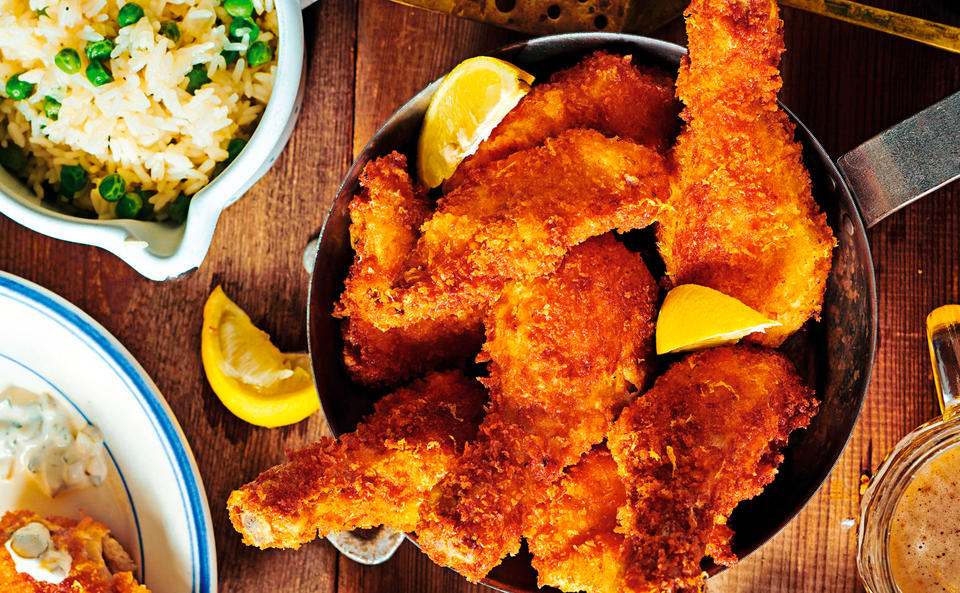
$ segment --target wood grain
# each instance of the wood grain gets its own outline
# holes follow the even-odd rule
[[[341,557],[323,540],[296,551],[260,551],[243,547],[227,521],[223,503],[230,490],[282,458],[284,450],[309,443],[327,431],[320,414],[294,427],[272,430],[251,427],[231,416],[208,389],[200,364],[199,341],[202,304],[212,288],[219,283],[284,350],[305,350],[305,311],[308,277],[299,264],[303,247],[316,232],[350,161],[384,120],[411,95],[463,59],[519,38],[515,33],[400,6],[384,0],[322,0],[304,13],[307,42],[307,87],[302,114],[291,142],[276,165],[245,197],[222,215],[210,253],[198,271],[166,284],[145,280],[105,251],[46,238],[0,217],[0,268],[46,286],[84,309],[120,339],[153,377],[176,414],[195,452],[212,510],[219,561],[220,591],[233,593],[286,592],[364,593],[482,591],[448,570],[434,566],[408,542],[384,565],[365,568]],[[710,593],[761,591],[861,591],[855,567],[856,531],[844,522],[858,515],[860,474],[873,472],[890,446],[912,428],[937,413],[922,326],[926,313],[940,304],[960,301],[960,191],[955,185],[939,191],[881,223],[869,233],[877,272],[880,340],[873,378],[859,424],[847,449],[819,494],[783,532],[740,564],[707,582]],[[960,87],[960,57],[888,36],[787,9],[784,13],[787,46],[782,97],[835,157]],[[960,26],[960,14],[950,1],[914,3],[897,0],[875,0],[872,4]],[[660,38],[683,42],[683,26],[676,22],[657,33]]]

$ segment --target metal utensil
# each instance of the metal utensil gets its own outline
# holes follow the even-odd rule
[[[861,4],[847,0],[779,0],[782,5],[800,9],[846,22],[916,41],[955,53],[960,53],[960,28],[945,25],[931,21]]]
[[[491,24],[531,34],[544,34],[580,31],[598,31],[636,33],[649,33],[680,16],[690,0],[393,0],[402,4]],[[913,40],[949,51],[960,53],[960,28],[950,26],[846,0],[779,0],[780,4]]]

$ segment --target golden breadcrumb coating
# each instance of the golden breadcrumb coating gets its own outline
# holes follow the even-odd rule
[[[439,201],[437,212],[421,226],[422,234],[395,289],[371,299],[343,298],[345,313],[362,316],[378,328],[404,327],[442,315],[457,315],[461,320],[495,302],[508,279],[527,280],[554,272],[569,249],[591,237],[616,229],[627,230],[647,226],[656,216],[668,189],[665,163],[659,153],[630,141],[611,139],[591,130],[571,130],[539,147],[518,152],[505,159],[491,164]]]
[[[430,495],[422,509],[417,531],[421,548],[438,564],[450,566],[474,582],[480,579],[505,556],[517,552],[528,506],[542,497],[544,489],[594,445],[601,442],[619,412],[644,385],[652,370],[653,319],[658,288],[639,255],[630,252],[609,234],[588,241],[572,249],[556,273],[527,282],[509,282],[486,320],[487,338],[483,353],[490,361],[490,377],[484,381],[491,393],[491,409],[481,425],[479,441],[468,445],[463,457]]]
[[[129,558],[109,535],[109,528],[87,516],[78,521],[62,517],[42,517],[30,511],[16,511],[7,511],[0,520],[0,581],[3,593],[151,593],[146,587],[137,583],[129,570],[111,572],[118,565],[133,565]],[[17,571],[13,560],[4,546],[15,531],[33,522],[44,524],[50,532],[54,547],[67,552],[72,559],[69,575],[58,584],[38,581],[27,575]]]
[[[746,339],[775,347],[820,311],[835,240],[826,219],[812,197],[809,175],[801,161],[801,147],[794,139],[794,127],[775,101],[781,82],[778,66],[783,47],[781,24],[774,0],[694,0],[686,13],[690,55],[684,58],[677,83],[678,94],[686,107],[681,117],[687,122],[674,151],[676,173],[669,202],[660,218],[660,251],[674,285],[689,283],[705,285],[737,298],[782,325]]]
[[[627,560],[624,535],[615,531],[618,525],[618,509],[627,503],[625,487],[617,471],[617,466],[606,446],[599,445],[584,455],[578,464],[567,469],[562,478],[547,489],[544,498],[532,507],[524,532],[528,547],[533,556],[532,564],[538,573],[539,587],[550,586],[569,592],[584,591],[592,593],[621,593]]]
[[[659,377],[652,388],[624,410],[608,436],[608,444],[626,486],[628,502],[621,508],[619,519],[622,531],[627,534],[628,559],[624,590],[635,592],[664,592],[700,590],[705,576],[699,565],[704,555],[723,565],[737,562],[730,548],[731,531],[725,522],[738,502],[756,496],[773,480],[782,457],[780,450],[793,430],[806,426],[819,407],[812,390],[803,384],[789,360],[780,352],[755,346],[735,346],[708,350],[686,356]]]
[[[350,203],[350,234],[355,256],[346,285],[345,299],[360,301],[377,298],[378,293],[389,288],[403,269],[404,263],[420,236],[419,227],[433,212],[433,204],[422,188],[414,185],[406,170],[406,157],[394,152],[366,164],[360,178],[361,191]],[[427,371],[473,358],[480,349],[483,333],[479,312],[475,312],[460,319],[452,316],[429,318],[408,327],[380,330],[363,318],[361,314],[345,317],[342,324],[345,368],[355,382],[373,386],[392,385],[411,379]]]
[[[231,493],[227,505],[232,523],[247,544],[259,547],[296,548],[318,536],[349,529],[386,524],[400,531],[413,531],[423,497],[447,471],[462,451],[465,443],[475,437],[488,393],[479,383],[457,371],[432,374],[379,400],[372,415],[353,432],[336,439],[325,438],[315,444],[290,454],[290,461],[265,471],[255,480]]]
[[[444,183],[444,190],[449,191],[461,184],[476,171],[515,152],[541,145],[548,138],[557,136],[568,129],[583,128],[594,129],[608,136],[626,138],[663,153],[671,144],[679,131],[679,116],[680,106],[674,95],[674,82],[670,76],[656,68],[637,67],[630,56],[613,55],[600,50],[572,67],[555,73],[548,83],[534,86],[531,90],[478,147],[476,152],[463,161],[450,179]]]

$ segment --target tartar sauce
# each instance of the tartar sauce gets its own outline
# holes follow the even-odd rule
[[[106,452],[99,430],[85,421],[80,415],[64,406],[47,394],[40,395],[18,387],[10,387],[0,393],[0,479],[9,479],[17,472],[25,472],[35,480],[42,491],[52,497],[63,492],[102,484],[107,474]]]
[[[17,572],[28,575],[38,581],[54,584],[59,584],[69,575],[72,563],[72,557],[64,550],[56,548],[49,531],[44,525],[35,522],[27,525],[16,531],[4,545],[13,560]]]

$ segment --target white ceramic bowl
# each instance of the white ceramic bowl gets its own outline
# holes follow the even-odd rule
[[[0,167],[0,212],[23,225],[43,234],[63,240],[97,246],[112,252],[143,275],[154,280],[164,280],[178,276],[200,265],[208,251],[220,213],[242,196],[271,167],[288,141],[299,113],[303,92],[304,36],[300,2],[296,0],[275,0],[278,19],[278,69],[271,98],[251,139],[234,162],[193,197],[186,222],[182,225],[132,220],[90,220],[64,214],[45,205],[22,183]]]

